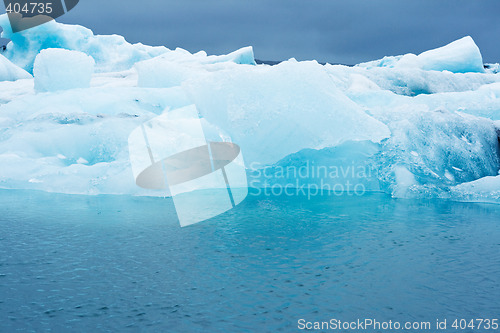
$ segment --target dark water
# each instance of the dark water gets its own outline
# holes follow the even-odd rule
[[[302,197],[250,197],[234,210],[211,220],[183,229],[179,227],[172,202],[168,199],[135,198],[118,196],[83,197],[20,191],[0,191],[0,331],[73,332],[298,332],[297,321],[302,318],[309,321],[352,320],[359,318],[400,321],[432,321],[447,318],[500,318],[500,206],[439,201],[417,201],[395,200],[379,193],[358,197],[315,197],[310,200]]]

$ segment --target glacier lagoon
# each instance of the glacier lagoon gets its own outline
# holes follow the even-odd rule
[[[500,80],[498,64],[483,65],[480,50],[470,36],[424,53],[392,56],[351,67],[291,59],[273,66],[256,64],[251,46],[220,56],[128,43],[120,36],[97,36],[84,27],[51,22],[13,35],[5,15],[0,15],[1,36],[13,40],[0,55],[0,280],[0,331],[126,331],[220,332],[224,331],[259,332],[295,331],[299,319],[322,321],[336,318],[344,321],[370,317],[378,320],[415,321],[492,318],[500,312],[499,210],[500,196]],[[181,230],[169,192],[146,192],[135,184],[126,140],[134,129],[157,116],[195,104],[200,112],[208,140],[233,141],[242,147],[251,185],[259,185],[241,205],[223,215]],[[340,194],[254,195],[266,188],[286,189],[290,184],[318,186],[323,180],[308,172],[333,167],[343,170],[364,170],[363,176],[326,177],[328,188],[350,184],[363,186],[363,195]],[[309,175],[297,177],[292,171],[305,168]]]
[[[90,196],[53,194],[36,191],[1,191],[0,196],[1,213],[0,258],[0,329],[5,332],[22,331],[157,331],[182,332],[298,332],[298,320],[327,321],[333,318],[345,321],[371,317],[380,321],[426,321],[483,318],[495,318],[500,312],[500,231],[498,227],[499,205],[431,200],[394,199],[384,193],[373,193],[362,196],[318,196],[308,199],[303,196],[250,196],[234,210],[195,226],[180,229],[171,199],[124,196]]]

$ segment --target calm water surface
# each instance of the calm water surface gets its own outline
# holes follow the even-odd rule
[[[396,200],[382,194],[337,197],[325,195],[308,200],[304,197],[249,197],[237,208],[217,218],[186,228],[179,227],[172,201],[168,199],[119,196],[70,196],[27,191],[0,191],[0,332],[198,332],[299,332],[297,320],[323,321],[335,318],[345,321],[360,318],[400,321],[432,321],[447,318],[500,318],[500,206],[439,201],[418,201]]]

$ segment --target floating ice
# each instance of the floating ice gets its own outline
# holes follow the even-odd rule
[[[93,58],[81,52],[62,49],[46,49],[41,51],[36,58],[34,65],[34,72],[35,90],[43,92],[80,88],[89,88],[91,79],[94,72],[94,68],[95,62]]]
[[[255,65],[252,48],[248,47],[223,56],[209,56],[203,51],[193,54],[181,49],[174,50],[129,44],[121,36],[95,36],[86,28],[50,22],[44,25],[13,35],[6,28],[2,36],[12,39],[5,54],[12,63],[0,56],[0,91],[0,187],[87,194],[126,194],[155,195],[136,186],[130,162],[127,140],[132,130],[158,116],[194,103],[201,115],[207,141],[232,141],[240,146],[251,176],[258,173],[256,186],[291,184],[297,176],[287,171],[308,170],[298,185],[331,186],[360,184],[368,191],[382,190],[397,197],[444,197],[465,200],[498,201],[498,173],[500,166],[498,134],[500,126],[500,78],[497,65],[491,65],[484,71],[480,52],[471,38],[467,37],[438,49],[419,54],[390,57],[353,67],[320,65],[316,62],[298,62],[292,59],[275,66]],[[58,71],[53,69],[56,64],[71,65],[71,70]],[[15,65],[31,71],[36,56],[35,78]],[[324,185],[319,175],[326,170],[329,176]],[[95,73],[91,76],[90,56],[95,60]],[[8,23],[6,16],[0,16],[0,25]]]

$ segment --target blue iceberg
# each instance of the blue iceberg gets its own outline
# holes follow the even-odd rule
[[[193,54],[185,50],[130,44],[121,36],[97,36],[84,27],[52,22],[15,34],[10,31],[6,15],[1,15],[0,25],[5,28],[1,36],[12,40],[0,59],[0,187],[7,189],[33,189],[63,193],[98,194],[166,195],[146,191],[135,185],[127,142],[130,133],[144,123],[166,112],[195,104],[200,113],[208,141],[233,141],[241,147],[250,178],[256,176],[258,186],[272,186],[294,178],[289,171],[307,166],[318,171],[301,177],[300,183],[317,186],[322,180],[318,170],[338,175],[327,179],[330,189],[345,181],[357,182],[370,191],[384,191],[396,197],[437,197],[500,202],[498,191],[500,160],[499,133],[500,121],[500,77],[496,65],[484,67],[480,51],[471,37],[465,37],[446,46],[417,55],[405,54],[351,67],[291,59],[274,66],[255,64],[253,48],[247,47],[226,55],[214,56],[201,51]],[[51,68],[63,61],[68,70],[54,72]]]

